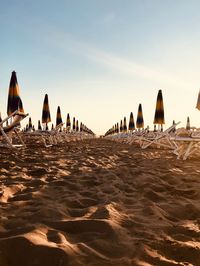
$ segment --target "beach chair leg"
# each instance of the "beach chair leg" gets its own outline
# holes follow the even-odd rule
[[[178,147],[174,149],[173,153],[176,155],[177,155],[177,159],[180,159],[181,155],[182,155],[183,145],[179,145],[181,146],[176,146]]]
[[[190,142],[186,150],[184,155],[183,156],[183,160],[186,160],[191,153],[190,152],[192,148],[193,144],[194,143]]]
[[[16,135],[19,139],[22,145],[25,146],[25,144],[21,137],[15,129],[14,131]]]
[[[190,149],[188,149],[186,154],[185,155],[183,159],[186,160],[188,157],[189,156],[194,153],[194,152],[199,150],[199,146],[192,143],[191,142],[191,146]]]
[[[6,140],[8,144],[10,147],[10,148],[14,148],[14,145],[13,147],[12,143],[4,131],[2,127],[0,127],[0,130],[2,134]]]

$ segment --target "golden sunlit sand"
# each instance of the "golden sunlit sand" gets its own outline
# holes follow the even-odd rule
[[[142,150],[136,146],[117,143],[103,139],[97,139],[66,143],[46,149],[40,143],[34,146],[28,138],[27,149],[13,151],[6,149],[2,149],[0,155],[0,202],[1,206],[0,229],[0,266],[41,266],[90,265],[139,265],[143,266],[158,265],[200,265],[200,246],[199,242],[200,230],[200,189],[199,176],[200,170],[199,159],[194,157],[187,161],[177,160],[171,151],[150,149]]]

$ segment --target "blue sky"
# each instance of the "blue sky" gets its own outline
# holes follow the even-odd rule
[[[44,94],[48,92],[52,117],[55,121],[56,108],[60,105],[64,120],[68,112],[83,122],[98,134],[104,133],[110,127],[132,111],[136,120],[138,104],[142,103],[143,107],[145,124],[152,127],[157,91],[162,88],[165,108],[166,127],[170,125],[173,119],[182,121],[181,125],[185,126],[187,116],[190,116],[191,124],[199,127],[200,113],[195,108],[198,93],[200,86],[200,14],[200,1],[170,0],[166,1],[156,0],[121,1],[117,0],[86,0],[60,1],[45,0],[37,1],[22,0],[4,1],[0,0],[0,107],[2,117],[6,115],[7,96],[10,76],[12,70],[16,70],[22,98],[25,109],[31,116],[35,124],[41,117],[41,112]]]

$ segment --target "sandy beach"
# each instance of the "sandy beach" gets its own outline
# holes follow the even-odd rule
[[[81,265],[105,266],[116,265],[139,265],[144,266],[157,265],[161,266],[174,265],[200,265],[200,184],[199,180],[200,172],[199,158],[195,158],[185,161],[178,160],[170,151],[150,149],[142,150],[136,146],[116,143],[103,139],[95,139],[76,142],[72,142],[46,149],[42,145],[29,143],[26,149],[18,150],[14,155],[8,149],[1,149],[0,158],[0,203],[1,207],[0,226],[0,266],[50,266]]]

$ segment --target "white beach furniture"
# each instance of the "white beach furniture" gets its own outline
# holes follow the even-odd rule
[[[200,152],[200,130],[196,129],[198,130],[189,133],[191,134],[187,136],[180,136],[180,135],[173,137],[171,137],[171,141],[173,141],[176,145],[176,147],[173,152],[176,154],[178,159],[183,158],[181,159],[185,160],[192,154]]]
[[[0,134],[4,139],[6,142],[6,144],[0,143],[0,146],[11,148],[13,148],[25,146],[25,144],[22,139],[19,133],[18,132],[19,126],[21,121],[29,115],[27,114],[25,114],[17,110],[0,122]],[[15,133],[20,142],[20,144],[13,144],[12,136],[14,132]],[[4,127],[3,124],[7,122],[10,119],[12,119],[12,121],[10,125]]]
[[[164,131],[150,132],[145,135],[142,135],[140,140],[142,144],[141,143],[141,148],[144,149],[152,145],[156,145],[158,147],[163,147],[173,149],[177,148],[176,147],[174,142],[172,142],[171,137],[175,130],[177,125],[181,123],[179,122],[177,122]]]

